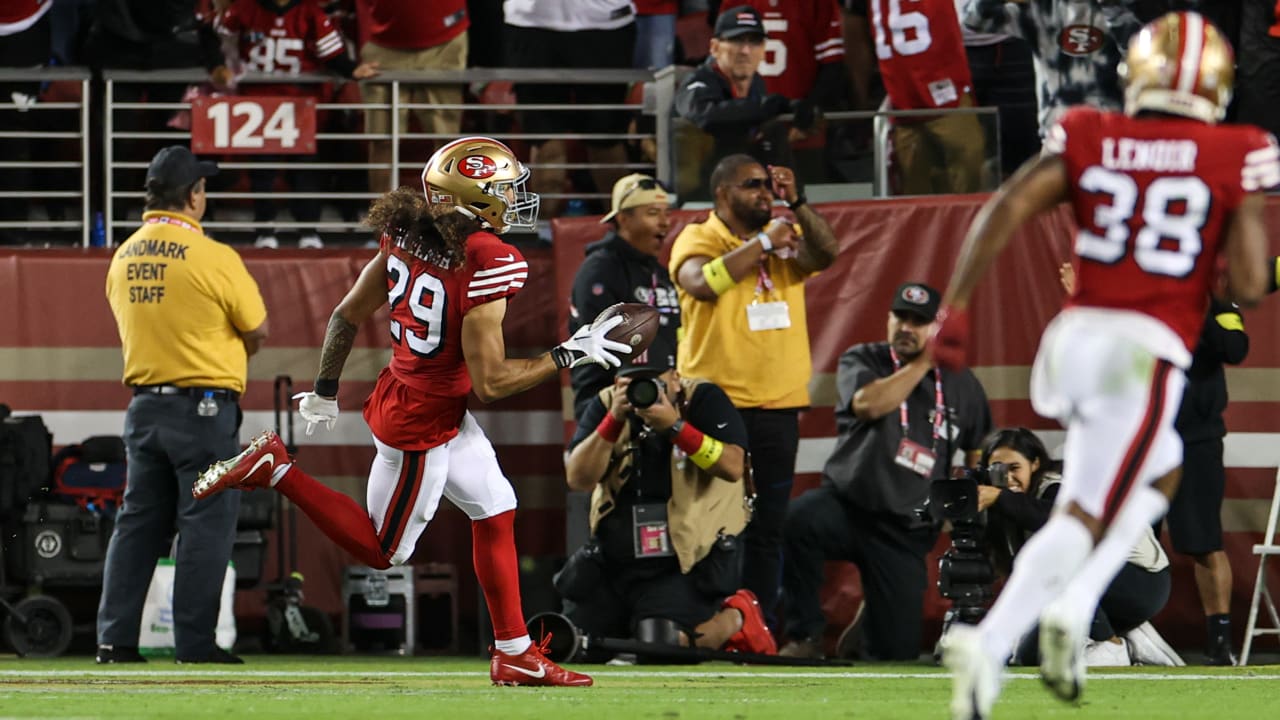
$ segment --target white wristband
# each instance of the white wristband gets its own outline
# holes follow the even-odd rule
[[[773,244],[769,236],[763,232],[759,232],[756,237],[760,242],[764,252],[769,253],[773,252]]]

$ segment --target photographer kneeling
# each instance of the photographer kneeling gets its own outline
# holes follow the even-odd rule
[[[746,431],[740,416],[722,389],[710,382],[680,378],[673,367],[673,354],[655,354],[652,347],[648,355],[667,362],[627,368],[586,407],[574,436],[566,468],[569,488],[593,493],[590,510],[591,542],[574,554],[556,580],[570,620],[588,635],[649,640],[774,655],[776,648],[754,595],[741,587],[739,536],[748,520],[744,479],[747,474]]]
[[[1048,521],[1062,480],[1042,441],[1031,431],[1022,427],[996,430],[986,441],[979,466],[986,469],[991,484],[978,486],[978,510],[987,510],[987,538],[992,561],[1000,575],[1009,576],[1015,556],[1030,536]],[[1171,579],[1168,557],[1150,529],[1131,552],[1127,562],[1106,591],[1094,615],[1084,656],[1088,666],[1161,665],[1182,665],[1182,661],[1147,622],[1164,607],[1170,593]],[[1012,663],[1038,666],[1038,629],[1031,630],[1019,644]]]

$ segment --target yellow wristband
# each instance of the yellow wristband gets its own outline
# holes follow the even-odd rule
[[[1276,256],[1273,260],[1274,265],[1273,270],[1273,278],[1276,287],[1280,287],[1280,256]]]
[[[1230,331],[1236,330],[1243,331],[1244,329],[1242,318],[1240,314],[1233,312],[1226,312],[1215,316],[1216,322],[1224,329]]]
[[[710,469],[721,456],[723,454],[724,444],[720,441],[708,435],[704,434],[702,443],[698,451],[688,457],[698,466],[703,469]]]
[[[709,288],[717,295],[721,295],[736,284],[725,265],[723,257],[718,257],[702,265],[702,272]]]

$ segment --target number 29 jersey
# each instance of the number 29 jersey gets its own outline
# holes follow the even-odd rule
[[[527,262],[517,250],[489,232],[471,233],[466,242],[465,263],[460,267],[442,267],[410,254],[384,234],[380,242],[386,254],[392,356],[389,365],[380,372],[375,389],[364,405],[364,416],[375,438],[400,450],[424,450],[447,442],[456,435],[466,410],[467,398],[472,386],[461,343],[463,317],[478,305],[512,297],[524,286],[528,271]]]
[[[1188,350],[1193,349],[1201,331],[1210,294],[1219,269],[1218,258],[1225,243],[1227,219],[1247,195],[1280,182],[1280,152],[1272,135],[1251,125],[1217,125],[1167,116],[1138,118],[1079,106],[1065,113],[1050,130],[1044,144],[1046,152],[1061,156],[1070,175],[1072,212],[1079,229],[1075,239],[1076,288],[1067,305],[1139,311],[1158,320],[1177,334]]]

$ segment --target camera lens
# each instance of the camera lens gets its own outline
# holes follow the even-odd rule
[[[626,396],[631,405],[637,408],[648,408],[658,400],[659,388],[655,379],[634,379],[626,388]]]

